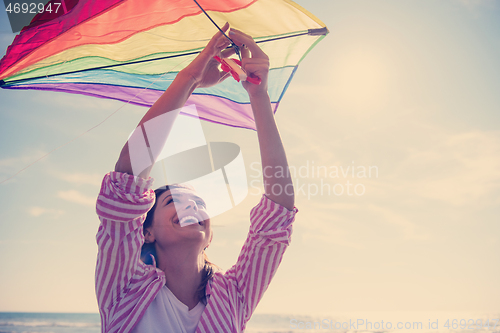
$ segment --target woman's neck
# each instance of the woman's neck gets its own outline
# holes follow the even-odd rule
[[[157,249],[158,268],[164,272],[166,277],[166,285],[179,300],[184,304],[188,306],[189,310],[193,308],[199,303],[200,299],[197,291],[201,283],[204,272],[204,262],[203,253],[196,253],[196,251],[183,251],[180,249],[169,249],[163,252],[161,249]]]

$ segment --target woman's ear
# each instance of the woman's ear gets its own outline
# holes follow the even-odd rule
[[[145,238],[145,243],[154,243],[155,241],[154,235],[152,234],[150,229],[148,229],[150,228],[146,229],[144,234]]]

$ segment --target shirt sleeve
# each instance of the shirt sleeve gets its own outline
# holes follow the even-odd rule
[[[244,327],[267,289],[282,260],[283,255],[291,240],[292,228],[292,223],[298,210],[295,206],[292,212],[263,195],[259,204],[252,209],[250,215],[251,224],[249,233],[238,258],[237,263],[226,272],[225,277],[237,285],[240,299],[240,322]]]
[[[126,296],[132,279],[139,270],[145,270],[145,265],[140,262],[140,253],[144,238],[142,231],[142,225],[148,212],[154,204],[155,198],[154,192],[150,188],[154,179],[144,179],[123,173],[111,172],[104,177],[96,205],[96,210],[101,222],[96,237],[98,249],[96,272],[96,291],[98,303],[102,314],[107,315],[111,307]]]

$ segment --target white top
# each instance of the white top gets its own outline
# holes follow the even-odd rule
[[[161,333],[167,332],[176,333],[194,333],[197,327],[205,307],[205,305],[200,301],[193,309],[189,310],[188,306],[183,303],[165,286],[164,286],[146,310],[144,315],[132,331],[134,333],[142,333],[146,332],[151,333]]]

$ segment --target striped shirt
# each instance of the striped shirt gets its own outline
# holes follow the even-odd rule
[[[102,332],[111,333],[118,332],[129,333],[139,321],[150,304],[166,282],[164,272],[152,265],[145,265],[140,259],[141,248],[144,241],[142,225],[148,212],[154,204],[155,194],[151,188],[153,178],[147,180],[123,173],[111,172],[104,177],[97,201],[96,210],[101,222],[97,234],[98,253],[95,277],[96,283],[96,292],[101,318]],[[297,209],[290,211],[263,195],[260,201],[250,212],[251,223],[248,235],[235,265],[225,272],[217,272],[207,284],[206,293],[208,301],[195,333],[210,332],[243,332],[247,323],[280,264],[284,252],[289,244],[292,231],[292,225]]]

